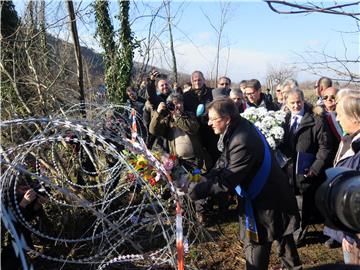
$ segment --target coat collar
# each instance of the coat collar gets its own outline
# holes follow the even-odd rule
[[[343,147],[344,147],[344,143],[342,141],[340,144],[338,151],[334,160],[334,164],[336,167],[336,164],[340,162],[340,161],[350,157],[356,154],[360,149],[360,132],[359,132],[352,138],[350,147],[349,148],[340,158],[339,156]],[[344,139],[351,139],[348,137],[344,137]]]
[[[304,114],[299,124],[296,132],[297,132],[303,128],[315,125],[315,121],[313,115],[312,110],[305,102],[304,107]],[[286,119],[285,120],[288,125],[290,125],[291,117],[291,112],[290,112],[286,115]]]
[[[236,128],[242,125],[241,122],[245,120],[245,119],[240,116],[231,120],[231,121],[224,136],[223,140],[224,144],[227,143],[227,142],[233,133]]]

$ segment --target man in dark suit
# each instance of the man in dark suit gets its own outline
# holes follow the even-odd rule
[[[205,81],[204,74],[200,71],[194,71],[191,76],[191,80],[192,86],[190,90],[183,94],[184,100],[184,110],[196,114],[198,120],[200,124],[200,137],[207,139],[203,139],[203,145],[206,150],[206,152],[213,163],[219,157],[220,153],[217,148],[218,136],[213,133],[207,124],[207,116],[205,110],[206,105],[210,103],[213,100],[212,89],[206,86]],[[207,169],[211,168],[211,165],[207,168]]]
[[[331,133],[325,120],[321,115],[314,114],[312,108],[305,102],[303,92],[299,89],[293,89],[288,92],[286,101],[289,112],[285,119],[285,131],[284,140],[279,147],[285,155],[289,158],[289,162],[285,168],[295,192],[301,218],[301,227],[298,231],[294,233],[294,238],[297,244],[301,244],[305,237],[309,224],[320,222],[319,217],[321,217],[315,206],[315,193],[318,187],[325,179],[325,169],[331,166],[334,155],[333,145]]]
[[[279,244],[279,255],[283,267],[290,269],[302,269],[292,234],[298,228],[299,216],[295,197],[288,183],[286,176],[276,162],[264,137],[255,127],[252,123],[240,116],[234,102],[228,98],[218,98],[208,105],[208,123],[216,134],[220,135],[218,146],[222,152],[214,167],[199,183],[191,184],[189,189],[190,197],[194,200],[201,199],[213,194],[220,194],[229,190],[235,190],[239,197],[239,214],[241,237],[244,242],[244,246],[247,269],[268,269],[268,265],[272,242],[276,240]]]

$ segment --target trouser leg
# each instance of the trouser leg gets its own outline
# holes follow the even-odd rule
[[[293,233],[293,237],[295,241],[296,244],[298,244],[305,239],[305,235],[307,231],[307,225],[306,216],[304,216],[304,196],[302,195],[296,195],[296,199],[299,211],[300,217],[300,227]]]
[[[279,242],[278,253],[278,257],[280,258],[282,266],[288,269],[292,269],[297,270],[302,269],[302,266],[300,260],[295,243],[294,239],[292,234],[285,236],[278,241]]]
[[[263,244],[258,244],[248,241],[250,240],[246,237],[244,240],[244,248],[246,263],[246,269],[249,270],[267,270],[268,268],[269,259],[271,248],[271,242]]]

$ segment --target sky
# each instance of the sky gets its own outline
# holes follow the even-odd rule
[[[171,14],[173,18],[173,32],[178,71],[190,74],[193,70],[202,70],[207,79],[214,78],[217,41],[217,34],[211,23],[218,29],[220,24],[221,14],[221,7],[227,6],[226,22],[224,26],[220,47],[219,75],[227,75],[235,82],[245,79],[256,78],[263,82],[271,69],[289,68],[294,67],[308,69],[300,62],[309,61],[317,61],[321,53],[340,58],[359,59],[359,33],[356,29],[355,19],[345,16],[323,14],[317,13],[304,15],[283,15],[275,13],[262,1],[233,1],[229,2],[211,1],[171,1]],[[151,44],[151,60],[149,64],[163,68],[170,69],[171,65],[169,45],[169,35],[166,24],[166,11],[162,8],[153,24]],[[150,22],[150,16],[163,3],[156,1],[138,1],[131,1],[130,14],[134,35],[138,40],[147,39]],[[85,15],[78,22],[78,26],[82,43],[96,50],[101,51],[98,41],[94,38],[95,26],[93,12],[84,12],[85,7],[89,7],[90,1],[79,1],[74,3]],[[60,18],[65,9],[59,8],[63,1],[47,1],[50,12],[46,15],[51,21]],[[299,81],[314,80],[319,77],[303,71],[297,71],[295,75]],[[114,16],[119,13],[117,1],[111,1],[110,9],[115,29],[118,29],[118,21]],[[358,64],[349,67],[356,73],[360,73]],[[24,2],[15,0],[15,5],[21,10]],[[134,57],[137,62],[143,60],[137,50]],[[50,31],[58,31],[62,36],[66,32],[55,28]],[[328,71],[324,71],[323,75],[327,75]],[[314,2],[320,5],[319,1]]]

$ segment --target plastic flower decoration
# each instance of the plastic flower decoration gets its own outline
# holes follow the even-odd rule
[[[166,191],[167,185],[167,180],[158,168],[154,167],[145,157],[144,155],[140,155],[124,150],[122,152],[138,175],[144,180],[151,186],[153,191],[160,195]],[[180,165],[178,160],[175,155],[172,155],[164,152],[156,151],[152,152],[153,156],[162,164],[165,169],[172,177],[175,181],[181,178],[181,175],[189,173],[184,168],[184,167]],[[191,181],[199,181],[200,177],[201,170],[195,167],[190,170],[188,179]],[[126,173],[125,178],[126,181],[135,181],[137,177],[133,172],[130,171]]]

